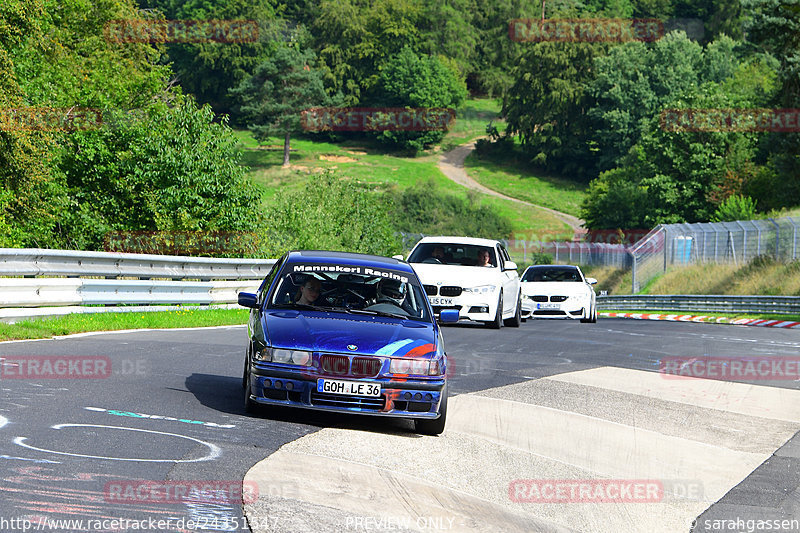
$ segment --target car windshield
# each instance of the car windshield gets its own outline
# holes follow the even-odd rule
[[[448,265],[475,266],[479,265],[479,255],[483,252],[488,252],[488,262],[489,266],[497,266],[497,261],[496,254],[493,247],[476,245],[444,243],[424,243],[417,246],[409,257],[407,262],[412,263],[445,264]]]
[[[293,263],[285,267],[269,300],[268,308],[284,308],[330,310],[358,314],[367,314],[425,321],[432,321],[426,305],[426,298],[416,277],[409,273],[380,267],[369,267],[340,264],[301,264]]]
[[[580,272],[576,268],[568,267],[530,267],[524,274],[521,281],[526,282],[583,282]]]

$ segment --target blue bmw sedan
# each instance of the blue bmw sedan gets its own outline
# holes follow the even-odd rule
[[[239,293],[239,304],[251,309],[243,379],[245,409],[250,413],[260,404],[414,419],[417,433],[439,434],[444,430],[447,406],[447,360],[440,330],[423,288],[413,269],[404,261],[371,255],[323,251],[294,251],[286,254],[277,262],[256,293]],[[440,322],[458,321],[458,310],[440,314]]]

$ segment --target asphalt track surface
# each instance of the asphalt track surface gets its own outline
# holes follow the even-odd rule
[[[412,494],[378,516],[354,518],[345,497],[377,482],[354,475],[344,484],[312,485],[315,461],[321,461],[316,476],[349,452],[354,471],[375,472],[363,449],[385,462],[384,477],[419,466],[413,486],[456,483],[460,500],[492,508],[503,523],[430,521],[411,530],[630,531],[690,531],[690,518],[698,518],[694,531],[741,531],[756,530],[758,520],[800,519],[800,381],[759,381],[748,384],[705,380],[689,391],[666,390],[657,368],[663,356],[796,358],[800,356],[800,331],[601,318],[596,325],[573,321],[531,321],[499,332],[463,324],[443,328],[454,372],[449,384],[454,407],[443,437],[417,437],[409,421],[279,410],[248,417],[243,411],[241,381],[245,339],[245,327],[119,332],[0,344],[4,375],[0,380],[0,531],[145,531],[398,531],[402,525],[384,517],[402,514],[420,496]],[[551,479],[624,478],[625,465],[639,465],[643,459],[684,473],[671,481],[698,482],[706,496],[669,503],[598,504],[510,502],[509,482],[515,479]],[[17,357],[75,356],[110,363],[111,373],[98,379],[17,379],[6,376]],[[149,481],[173,487],[236,486],[258,462],[266,466],[259,474],[258,500],[242,502],[233,489],[162,502],[163,492],[132,496],[118,489]],[[541,424],[552,435],[507,431],[499,443],[496,431],[509,413],[525,424]],[[442,454],[434,464],[416,464],[428,448]],[[660,509],[679,517],[653,528],[647,517],[658,525]],[[287,460],[299,454],[310,460],[293,470]],[[489,451],[524,463],[503,465]],[[579,464],[583,456],[593,455],[591,465]],[[347,441],[349,450],[335,449]],[[84,520],[80,524],[54,520]]]

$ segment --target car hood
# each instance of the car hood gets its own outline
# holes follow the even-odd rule
[[[315,351],[349,353],[367,355],[404,355],[416,348],[415,354],[427,353],[435,350],[436,334],[433,324],[419,321],[394,319],[393,318],[320,311],[274,310],[265,310],[264,317],[269,342],[273,347]]]
[[[457,285],[463,287],[469,287],[478,286],[482,284],[489,284],[498,283],[498,276],[500,272],[498,268],[463,266],[417,263],[411,264],[423,284],[430,284],[434,285],[441,282],[442,285]]]
[[[571,282],[521,282],[522,295],[555,295],[576,296],[589,294],[592,290],[585,283]]]

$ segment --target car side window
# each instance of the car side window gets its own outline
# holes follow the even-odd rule
[[[286,256],[284,256],[277,262],[275,264],[264,280],[259,288],[257,301],[259,307],[262,307],[276,274],[281,270]]]

